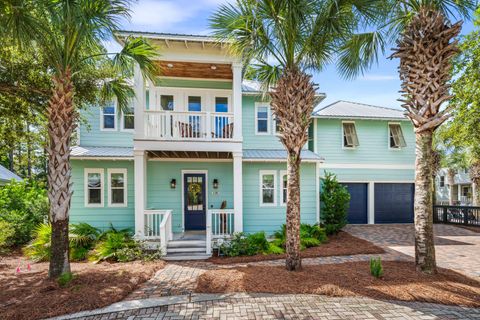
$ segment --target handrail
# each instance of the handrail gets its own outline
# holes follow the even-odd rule
[[[145,210],[144,215],[146,216],[145,223],[145,239],[160,239],[160,247],[162,254],[166,254],[167,247],[168,241],[172,240],[173,236],[172,225],[172,210]],[[161,220],[158,218],[161,217]]]

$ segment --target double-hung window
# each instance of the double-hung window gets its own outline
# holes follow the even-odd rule
[[[202,100],[200,96],[188,96],[188,111],[198,112],[202,111]]]
[[[342,123],[343,133],[343,147],[346,148],[355,148],[355,147],[359,146],[359,142],[356,130],[355,123],[353,122],[344,122]]]
[[[106,106],[101,109],[102,113],[101,122],[101,129],[104,130],[110,130],[112,131],[116,129],[116,107],[113,101],[110,105]]]
[[[260,206],[276,206],[276,184],[277,186],[276,177],[276,171],[260,171]]]
[[[287,191],[288,179],[286,171],[280,171],[281,187],[281,204],[285,205],[287,202]]]
[[[445,176],[440,176],[439,186],[442,188],[445,187]]]
[[[406,143],[403,134],[400,124],[395,124],[391,123],[388,125],[389,129],[389,147],[394,149],[398,149],[406,147]]]
[[[228,103],[228,97],[215,97],[215,112],[220,113],[224,113],[228,112],[229,108]]]
[[[85,173],[84,179],[85,185],[84,187],[85,191],[85,207],[103,207],[104,192],[103,190],[104,184],[103,186],[104,176],[104,169],[85,169],[84,173]]]
[[[133,107],[130,107],[122,113],[123,117],[122,122],[122,129],[125,130],[134,130],[134,111]]]
[[[127,169],[108,169],[108,204],[113,207],[118,206],[127,206]]]
[[[269,134],[270,130],[270,117],[269,113],[270,109],[268,105],[264,104],[258,104],[260,105],[256,105],[255,116],[256,120],[255,127],[256,134]]]

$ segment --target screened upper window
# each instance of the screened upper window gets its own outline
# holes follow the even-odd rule
[[[201,97],[199,96],[189,96],[188,99],[188,111],[201,111],[202,108],[201,103]]]
[[[161,95],[160,98],[160,102],[162,110],[167,111],[173,111],[174,109],[174,96],[172,95]]]
[[[228,112],[228,98],[226,97],[216,97],[215,100],[215,112]]]
[[[124,112],[123,113],[123,129],[128,130],[133,130],[134,128],[134,112],[133,108],[130,108]]]
[[[102,108],[102,128],[105,129],[109,129],[114,130],[115,128],[116,109],[114,105],[110,105]]]
[[[268,133],[269,131],[269,107],[267,106],[258,106],[256,110],[256,132],[259,133]]]
[[[261,204],[264,205],[275,205],[276,183],[275,178],[276,176],[274,172],[262,172],[260,176],[261,180]]]
[[[358,146],[359,146],[359,142],[356,130],[355,124],[352,122],[345,122],[341,125],[343,125],[343,146],[347,148],[354,148]]]
[[[389,142],[390,148],[401,148],[406,147],[406,143],[403,134],[400,124],[389,124]]]

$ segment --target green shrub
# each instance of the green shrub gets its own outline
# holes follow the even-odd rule
[[[62,273],[57,279],[57,283],[58,283],[60,287],[65,287],[74,279],[74,275],[70,272],[64,272],[66,273]]]
[[[47,220],[49,208],[46,187],[40,183],[30,180],[25,180],[20,182],[14,181],[0,188],[0,220],[9,224],[14,230],[14,234],[9,237],[9,244],[13,246],[27,244],[32,238],[35,227]]]
[[[302,250],[309,247],[314,247],[319,245],[327,240],[327,237],[324,229],[317,225],[301,224],[300,229],[300,234],[301,248]],[[271,242],[278,247],[285,248],[286,238],[286,226],[284,223],[279,231],[274,232],[274,240]]]
[[[322,179],[322,189],[320,197],[321,201],[321,219],[327,235],[336,234],[347,224],[347,215],[350,199],[350,195],[345,187],[338,182],[335,175],[331,173],[325,172],[325,178]]]
[[[40,224],[35,228],[34,233],[34,237],[32,241],[23,249],[24,254],[35,262],[48,261],[50,257],[51,251],[51,224]]]
[[[5,250],[11,246],[12,246],[13,242],[13,238],[15,234],[15,230],[12,224],[9,222],[2,220],[0,220],[0,250]]]
[[[219,248],[220,252],[227,256],[249,256],[261,253],[265,253],[269,251],[270,245],[268,241],[265,236],[265,232],[259,232],[253,234],[237,233],[233,235],[231,239],[227,242],[223,243]]]
[[[379,256],[377,259],[373,258],[370,259],[370,269],[371,275],[377,278],[379,278],[383,276],[383,268],[382,264],[381,259]]]

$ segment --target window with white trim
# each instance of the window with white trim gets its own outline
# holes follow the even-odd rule
[[[173,111],[174,109],[174,96],[172,95],[160,95],[160,104],[163,111]]]
[[[355,123],[353,122],[342,122],[343,134],[343,147],[348,148],[354,148],[358,146],[359,146],[359,142],[356,130]]]
[[[286,171],[282,171],[280,172],[281,184],[281,192],[282,190],[281,197],[281,202],[284,206],[287,202],[287,195],[288,177]]]
[[[118,169],[108,169],[108,202],[109,206],[127,206],[127,169]]]
[[[270,110],[269,106],[265,104],[261,105],[256,105],[255,112],[255,130],[256,134],[269,134],[270,130],[270,115],[269,117]]]
[[[443,188],[444,186],[445,188],[445,176],[440,176],[439,186]]]
[[[116,130],[116,107],[115,103],[112,102],[111,104],[102,108],[101,109],[101,129],[104,130]]]
[[[88,168],[84,170],[85,174],[84,180],[85,186],[84,185],[85,190],[85,207],[103,207],[104,191],[103,192],[104,174],[104,169],[92,169]]]
[[[406,147],[406,143],[403,134],[400,124],[395,124],[391,123],[387,126],[389,126],[389,147],[392,148],[397,149]]]
[[[260,171],[260,206],[276,206],[276,171]]]
[[[215,112],[220,113],[229,111],[229,101],[228,97],[217,97],[219,96],[215,97]]]
[[[274,115],[272,115],[273,128],[273,132],[276,134],[279,134],[281,129],[280,126],[280,122],[278,121],[276,116]]]
[[[125,130],[134,130],[134,111],[133,107],[128,108],[125,112],[122,112],[122,129]]]

